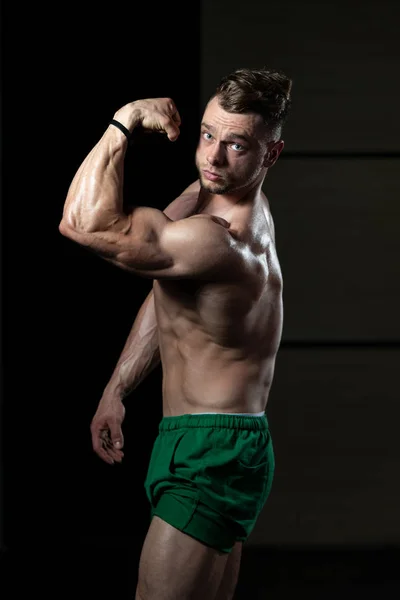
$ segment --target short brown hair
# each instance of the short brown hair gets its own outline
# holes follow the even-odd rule
[[[223,77],[217,87],[213,97],[217,96],[219,105],[228,112],[235,113],[242,113],[253,112],[261,115],[270,133],[274,135],[280,135],[282,127],[288,116],[291,105],[291,96],[292,80],[281,71],[265,68],[260,69],[240,68]]]

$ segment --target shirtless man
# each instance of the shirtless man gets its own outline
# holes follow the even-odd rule
[[[136,600],[231,600],[238,578],[242,543],[247,539],[270,492],[274,469],[274,452],[265,412],[281,338],[283,318],[281,271],[276,253],[274,227],[269,204],[261,188],[269,168],[275,164],[284,146],[281,133],[290,105],[291,81],[284,74],[270,70],[240,69],[223,78],[204,111],[196,159],[199,178],[163,211],[135,205],[127,214],[122,199],[124,159],[132,132],[138,127],[163,133],[173,142],[179,137],[181,121],[178,109],[170,97],[134,101],[117,110],[105,133],[80,166],[70,186],[59,228],[63,235],[130,273],[153,280],[153,287],[138,314],[114,372],[105,389],[91,425],[93,448],[106,463],[120,462],[123,456],[122,422],[125,414],[123,400],[161,361],[163,372],[162,396],[163,412],[144,487],[151,506],[151,520],[140,558]]]

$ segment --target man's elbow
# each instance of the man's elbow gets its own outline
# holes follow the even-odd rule
[[[60,233],[65,237],[66,237],[70,238],[75,236],[78,232],[77,228],[76,228],[74,223],[69,220],[62,218],[62,219],[59,224],[58,228]]]
[[[68,237],[69,229],[64,219],[62,219],[58,227],[59,231],[63,236]]]
[[[82,233],[78,231],[74,224],[63,218],[60,222],[58,228],[61,235],[74,241],[78,241],[77,240]]]
[[[87,224],[83,227],[78,225],[75,218],[67,218],[63,217],[60,222],[58,228],[60,233],[65,237],[74,238],[78,235],[85,235],[97,232],[99,229],[95,223]]]
[[[82,232],[78,230],[70,223],[63,218],[60,223],[58,228],[61,235],[78,244],[84,246],[92,246],[93,235]]]

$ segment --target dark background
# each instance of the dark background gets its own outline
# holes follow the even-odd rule
[[[59,235],[58,227],[68,186],[83,159],[100,137],[117,108],[134,99],[171,95],[182,116],[181,136],[175,145],[158,136],[147,136],[126,155],[126,201],[163,208],[196,178],[194,158],[199,122],[206,101],[221,76],[236,67],[270,65],[285,70],[293,79],[293,111],[285,130],[286,149],[264,184],[276,224],[278,250],[284,275],[285,326],[268,413],[276,448],[277,468],[274,490],[245,549],[237,597],[281,597],[300,589],[324,598],[344,591],[392,597],[399,583],[400,504],[398,427],[399,301],[399,85],[398,9],[394,2],[331,2],[234,3],[223,0],[170,4],[115,3],[111,6],[72,2],[67,5],[11,4],[10,0],[2,5],[2,507],[2,571],[14,588],[3,591],[2,598],[20,597],[23,589],[59,598],[70,587],[89,597],[134,597],[138,557],[148,527],[149,511],[142,485],[161,413],[161,367],[126,400],[125,461],[110,468],[92,453],[89,424],[139,308],[152,283],[122,272]]]

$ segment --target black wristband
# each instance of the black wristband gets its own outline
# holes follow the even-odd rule
[[[122,124],[118,121],[114,119],[112,119],[109,123],[109,125],[113,125],[119,129],[124,133],[128,140],[129,142],[131,139],[131,134],[129,130]]]

